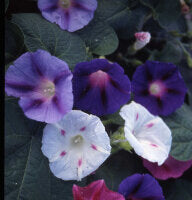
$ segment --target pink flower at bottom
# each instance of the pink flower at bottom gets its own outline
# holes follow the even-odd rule
[[[104,180],[98,180],[93,182],[87,186],[85,187],[80,187],[76,185],[73,185],[73,194],[74,200],[125,200],[125,198],[120,194],[116,192],[114,192],[108,189],[105,184]]]
[[[177,178],[181,176],[182,176],[183,173],[192,166],[192,160],[188,161],[180,161],[175,159],[169,155],[168,159],[165,161],[163,165],[159,166],[155,163],[150,162],[144,159],[143,158],[143,163],[144,167],[146,167],[151,173],[154,177],[158,179],[165,180],[169,178]]]

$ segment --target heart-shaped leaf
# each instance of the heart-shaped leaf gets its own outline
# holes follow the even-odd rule
[[[56,24],[51,23],[44,19],[38,14],[33,14],[27,13],[29,14],[19,14],[13,15],[13,22],[15,22],[22,30],[24,34],[25,38],[25,44],[29,51],[35,51],[38,49],[43,49],[48,51],[53,55],[64,60],[69,64],[70,68],[73,68],[76,63],[84,61],[87,59],[85,43],[82,40],[78,35],[74,33],[70,33],[66,31],[61,30]]]

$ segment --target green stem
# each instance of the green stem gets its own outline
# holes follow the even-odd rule
[[[127,140],[125,139],[118,139],[120,140],[115,140],[111,141],[112,144],[116,144],[122,142],[127,142]]]
[[[182,49],[184,54],[187,59],[187,62],[190,68],[192,68],[192,58],[190,54],[186,49],[183,44],[179,41],[177,41],[177,42]]]
[[[108,125],[113,123],[113,121],[109,119],[107,120],[103,120],[102,122],[104,126]]]

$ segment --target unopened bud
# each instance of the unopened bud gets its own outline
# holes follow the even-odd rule
[[[142,49],[145,45],[146,47],[146,44],[150,42],[151,36],[152,35],[148,32],[138,32],[134,34],[136,35],[135,36],[136,40],[134,44],[134,49],[137,50]]]
[[[181,11],[184,15],[185,14],[189,13],[190,9],[189,7],[184,0],[180,0],[181,6]]]

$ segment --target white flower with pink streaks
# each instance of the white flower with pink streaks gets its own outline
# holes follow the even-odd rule
[[[55,176],[64,180],[80,180],[93,172],[109,157],[111,149],[110,140],[100,119],[96,116],[87,114],[81,111],[77,110],[72,110],[64,116],[62,120],[54,124],[47,124],[44,129],[42,141],[42,151],[45,156],[48,157],[50,164],[50,168],[52,172]]]
[[[138,155],[152,162],[157,162],[161,166],[168,157],[170,151],[172,140],[171,131],[161,118],[157,116],[152,115],[148,110],[141,105],[132,101],[129,105],[124,105],[120,111],[121,116],[125,121],[125,125],[124,129],[125,133],[125,137]]]
[[[136,40],[134,44],[134,48],[135,50],[139,50],[143,48],[145,45],[146,47],[146,44],[150,42],[151,36],[152,35],[148,32],[139,32],[135,33],[135,36]]]

